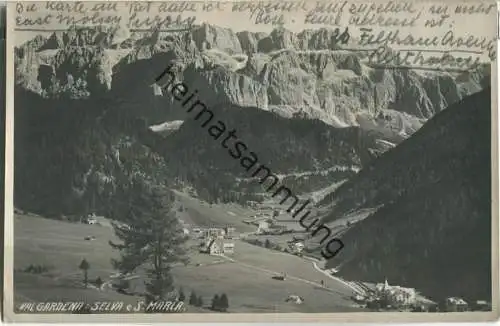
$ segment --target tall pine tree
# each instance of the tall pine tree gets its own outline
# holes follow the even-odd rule
[[[120,259],[112,261],[115,268],[123,274],[135,272],[139,268],[145,268],[147,272],[146,288],[148,298],[156,300],[164,298],[166,294],[173,290],[173,279],[170,272],[172,264],[178,262],[186,262],[184,243],[187,239],[177,218],[173,209],[174,199],[172,193],[161,187],[155,186],[140,178],[135,178],[123,196],[122,203],[126,209],[120,211],[124,215],[116,218],[124,223],[113,223],[114,231],[121,243],[114,243],[110,241],[110,245],[115,249],[120,250]]]
[[[191,293],[189,300],[189,304],[195,306],[196,306],[197,302],[197,298],[198,299],[194,290]]]
[[[223,293],[220,298],[219,301],[219,310],[225,312],[226,312],[229,307],[229,304],[227,295],[224,293]]]

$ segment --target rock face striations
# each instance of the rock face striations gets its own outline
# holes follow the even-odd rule
[[[118,191],[120,183],[131,175],[160,178],[171,187],[190,188],[207,200],[242,200],[242,192],[253,198],[264,191],[237,166],[231,166],[217,144],[201,133],[186,111],[153,84],[156,77],[172,63],[178,79],[197,92],[199,99],[217,112],[217,118],[230,124],[274,172],[280,174],[290,187],[299,194],[317,190],[350,177],[374,158],[413,134],[428,119],[465,96],[478,91],[488,82],[489,67],[463,74],[372,69],[365,64],[364,54],[341,48],[337,43],[335,33],[329,29],[310,30],[294,33],[281,28],[268,33],[239,32],[205,24],[183,33],[148,32],[138,33],[108,28],[79,28],[37,37],[16,48],[16,149],[16,199],[19,205],[38,202],[32,209],[40,211],[50,210],[51,214],[74,213],[75,207],[104,208]],[[57,179],[61,183],[48,189],[43,186]]]
[[[463,297],[472,300],[491,300],[491,167],[490,136],[491,92],[489,88],[464,99],[436,115],[412,136],[368,165],[324,200],[322,204],[331,212],[323,217],[323,222],[329,223],[373,209],[374,213],[353,225],[342,237],[345,247],[341,253],[329,262],[331,267],[340,266],[340,274],[352,279],[379,282],[387,277],[392,283],[414,287],[435,299],[453,296]]]
[[[426,119],[467,95],[481,90],[483,77],[489,75],[487,69],[473,73],[466,73],[459,76],[446,73],[425,73],[409,70],[383,70],[370,68],[364,64],[364,54],[340,49],[335,40],[333,31],[327,29],[311,30],[295,33],[282,29],[275,29],[270,33],[234,32],[230,29],[204,24],[182,34],[168,34],[163,32],[135,33],[109,28],[77,28],[64,32],[57,32],[47,37],[39,36],[16,49],[16,82],[25,88],[48,97],[68,96],[78,98],[114,93],[115,84],[134,79],[151,82],[153,75],[157,74],[171,61],[178,62],[180,72],[185,72],[185,82],[205,90],[206,102],[218,102],[220,97],[232,104],[240,106],[255,106],[287,116],[298,115],[305,118],[319,119],[334,126],[363,125],[367,117],[372,119],[385,110],[394,119],[392,125],[400,132],[410,134]]]

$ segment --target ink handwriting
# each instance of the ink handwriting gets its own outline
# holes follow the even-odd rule
[[[254,24],[265,24],[278,25],[282,25],[285,23],[284,16],[283,14],[266,13],[266,11],[265,10],[261,8],[257,8],[251,13],[250,17],[255,19],[254,20]]]
[[[164,29],[172,26],[179,27],[183,27],[190,28],[194,23],[197,17],[193,16],[184,17],[180,15],[175,16],[171,15],[163,16],[158,15],[150,16],[140,16],[135,13],[128,19],[127,26],[130,29],[150,29],[155,28]]]
[[[366,46],[375,46],[382,45],[386,46],[401,45],[407,46],[428,48],[429,47],[445,47],[451,50],[475,50],[480,52],[475,54],[479,54],[487,50],[488,57],[493,61],[496,57],[496,42],[493,37],[489,39],[485,37],[478,37],[471,35],[466,37],[460,36],[455,36],[452,30],[447,31],[441,35],[434,35],[427,37],[417,37],[408,32],[404,33],[400,32],[400,30],[375,32],[371,29],[362,28],[359,43]]]
[[[359,45],[368,48],[368,55],[373,62],[400,61],[405,62],[413,60],[426,64],[437,60],[420,60],[425,51],[448,51],[447,62],[452,54],[455,58],[460,52],[468,55],[460,61],[465,67],[469,61],[473,66],[477,56],[492,60],[496,59],[495,35],[488,36],[477,27],[478,34],[470,34],[467,29],[456,29],[456,24],[465,24],[470,17],[481,24],[483,16],[494,14],[495,5],[487,3],[468,3],[448,4],[440,2],[423,3],[407,0],[400,1],[390,0],[383,2],[366,2],[343,0],[252,1],[248,0],[231,2],[217,1],[178,1],[90,2],[85,1],[67,2],[52,1],[30,4],[20,2],[16,4],[16,26],[18,30],[40,28],[63,28],[75,25],[122,25],[136,31],[145,31],[157,28],[167,31],[182,31],[191,29],[197,22],[203,13],[216,12],[224,19],[244,20],[252,24],[272,29],[278,26],[298,30],[328,27],[334,32],[328,36],[336,43],[352,45],[351,35],[355,35]],[[390,47],[404,46],[411,47],[412,51],[406,51],[389,60],[389,55],[378,48],[385,46]],[[206,22],[217,25],[217,21]]]
[[[376,50],[369,54],[369,63],[386,68],[393,67],[407,67],[412,68],[417,67],[421,67],[441,69],[446,68],[454,68],[465,71],[473,69],[481,65],[480,59],[477,55],[459,56],[452,54],[452,51],[432,51],[439,55],[428,55],[424,50],[412,49],[408,49],[396,51],[391,50],[386,47],[382,46]]]
[[[285,13],[302,12],[307,10],[306,1],[281,1],[283,2],[270,1],[266,2],[262,1],[243,1],[233,3],[231,8],[232,12],[243,13],[247,13],[252,22],[257,25],[260,24],[275,25],[282,26],[285,22]]]
[[[205,4],[201,6],[198,2],[187,1],[165,2],[87,2],[83,1],[71,2],[48,1],[39,5],[26,5],[21,2],[15,5],[17,14],[15,19],[16,27],[32,30],[37,27],[47,30],[74,26],[95,25],[126,25],[129,29],[142,30],[157,28],[164,29],[174,27],[186,30],[192,27],[196,20],[196,13],[200,10],[208,11],[213,10],[221,10],[222,5],[216,1],[209,5]],[[40,7],[40,12],[37,11]]]
[[[40,26],[47,25],[51,24],[53,16],[50,14],[47,15],[43,17],[29,18],[28,18],[20,16],[16,16],[16,26]]]
[[[239,1],[232,4],[232,12],[247,12],[251,13],[258,9],[262,10],[266,13],[281,12],[289,12],[306,11],[307,5],[307,1],[279,1],[281,2],[273,1]]]

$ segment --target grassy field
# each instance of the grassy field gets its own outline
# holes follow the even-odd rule
[[[256,227],[243,223],[243,220],[250,214],[248,209],[246,209],[238,205],[228,204],[223,204],[211,205],[205,202],[200,201],[180,192],[176,192],[178,203],[183,206],[186,210],[178,213],[178,216],[187,223],[201,227],[206,227],[215,226],[222,227],[228,225],[233,226],[239,232],[246,232],[255,231]]]
[[[81,274],[78,267],[83,258],[87,259],[91,266],[89,273],[92,277],[107,276],[114,272],[109,260],[117,254],[107,243],[111,240],[116,241],[111,228],[97,225],[89,225],[52,220],[28,215],[16,215],[14,225],[15,243],[14,247],[15,251],[14,264],[16,269],[24,269],[30,264],[42,264],[55,267],[50,273],[54,277],[66,276],[76,274]],[[87,236],[95,236],[96,240],[90,241],[83,240]]]
[[[190,285],[185,289],[193,290],[209,298],[215,293],[227,293],[229,299],[231,312],[310,312],[356,311],[355,307],[350,309],[350,304],[338,294],[330,292],[318,286],[295,280],[289,277],[284,281],[272,280],[273,272],[269,272],[235,262],[229,262],[224,264],[219,264],[202,267],[188,267],[181,270],[175,270],[175,276],[181,283]],[[305,300],[301,306],[285,302],[286,297],[292,294],[303,296]]]
[[[315,312],[356,311],[357,309],[351,307],[351,301],[347,298],[353,293],[350,289],[339,283],[335,282],[313,268],[310,261],[294,256],[251,245],[237,240],[235,244],[235,254],[229,256],[234,262],[228,261],[224,263],[210,264],[203,266],[196,266],[192,264],[186,267],[177,267],[173,269],[175,277],[189,292],[193,290],[205,297],[210,297],[217,293],[227,293],[231,302],[231,310],[237,312]],[[295,294],[304,298],[305,302],[301,306],[283,301],[291,294]],[[283,281],[273,280],[272,276],[282,272],[287,272],[287,279]],[[320,284],[322,279],[326,282],[328,289],[322,288]],[[202,257],[212,257],[205,255],[199,255],[193,262]]]
[[[237,240],[232,262],[222,257],[211,256],[194,251],[190,252],[190,263],[186,266],[175,266],[173,272],[177,289],[182,286],[187,297],[192,290],[203,297],[205,304],[209,304],[214,294],[226,293],[229,298],[231,312],[328,312],[357,310],[346,297],[352,293],[349,289],[333,280],[328,280],[324,275],[313,268],[311,262],[297,257],[254,246]],[[15,240],[14,255],[14,264],[17,271],[14,276],[16,304],[25,301],[85,300],[89,302],[107,300],[118,300],[134,304],[139,298],[116,293],[107,287],[102,291],[93,288],[83,289],[81,285],[82,273],[78,267],[84,257],[90,264],[89,279],[94,279],[99,276],[105,281],[110,281],[110,275],[115,273],[109,260],[119,254],[108,245],[109,240],[115,240],[112,230],[109,226],[89,225],[57,221],[29,215],[16,215],[14,223]],[[243,214],[234,208],[230,210],[224,205],[205,208],[194,201],[183,200],[182,204],[188,209],[184,214],[189,215],[190,223],[197,221],[212,221],[219,224],[231,219],[240,232],[254,228],[238,221],[235,217],[226,211]],[[50,271],[41,275],[37,275],[20,272],[31,264],[50,266]],[[305,302],[301,305],[285,302],[286,296],[294,294],[304,297]],[[274,280],[271,276],[281,272],[286,272],[288,276],[285,281]],[[318,284],[323,278],[330,289],[324,289]],[[194,312],[208,311],[193,307],[188,310]],[[96,240],[90,241],[83,240],[87,236],[95,236]],[[198,241],[191,241],[190,245],[196,245]]]
[[[25,302],[60,301],[81,301],[92,302],[108,300],[135,303],[138,299],[111,291],[100,291],[92,287],[85,289],[82,285],[83,275],[78,266],[84,257],[90,262],[89,281],[99,276],[105,281],[113,271],[109,259],[116,254],[111,249],[107,242],[114,237],[110,228],[94,225],[75,224],[67,222],[55,221],[30,215],[16,215],[14,223],[14,267],[16,271],[14,275],[14,296],[16,305]],[[31,264],[45,266],[49,268],[48,272],[41,274],[33,274],[20,272]],[[97,238],[93,241],[85,241],[84,236],[93,235]]]

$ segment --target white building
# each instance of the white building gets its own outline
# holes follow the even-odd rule
[[[207,253],[213,255],[229,254],[233,254],[234,252],[235,246],[234,242],[228,242],[223,240],[225,239],[217,238],[210,238],[202,245],[201,252]]]
[[[296,242],[294,246],[295,246],[295,251],[299,253],[303,252],[304,246],[305,245],[301,242]]]
[[[90,225],[93,225],[97,223],[97,219],[94,217],[89,217],[86,219],[86,223]]]
[[[223,245],[223,253],[228,254],[233,254],[234,252],[235,244],[232,242],[224,242]]]
[[[468,303],[464,300],[462,298],[454,297],[450,297],[446,299],[446,311],[451,312],[463,312],[468,310]]]
[[[227,226],[227,228],[226,226],[224,230],[225,232],[225,237],[229,239],[233,238],[234,236],[235,238],[236,233],[236,229],[233,227],[231,227]]]
[[[290,249],[292,253],[299,254],[303,252],[304,248],[304,243],[302,242],[291,242],[293,243],[289,243],[289,249]]]
[[[391,304],[408,305],[413,304],[416,300],[416,290],[413,288],[408,288],[397,286],[390,286],[386,279],[384,283],[380,283],[376,285],[376,295],[380,297],[386,297]]]
[[[269,230],[269,223],[266,221],[259,221],[258,226],[257,234],[258,233],[265,232]]]
[[[221,228],[211,227],[213,228],[204,229],[201,231],[202,237],[206,239],[214,237],[216,238],[225,236],[225,230]]]
[[[288,302],[292,302],[296,304],[302,304],[304,301],[305,300],[301,297],[297,295],[291,295],[284,301]]]

